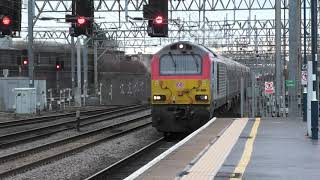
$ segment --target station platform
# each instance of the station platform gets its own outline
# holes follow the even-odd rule
[[[223,180],[228,179],[235,180],[239,179],[252,180],[283,180],[305,179],[312,180],[318,180],[320,176],[320,142],[313,140],[306,136],[306,124],[300,118],[257,118],[253,119],[247,118],[234,119],[230,118],[214,118],[204,126],[190,135],[162,154],[126,178],[127,179],[137,179],[141,180],[152,179],[212,179]]]

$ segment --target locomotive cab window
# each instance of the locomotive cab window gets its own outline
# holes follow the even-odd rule
[[[201,56],[197,54],[172,54],[171,53],[161,56],[160,61],[160,75],[198,75],[202,73],[202,63]]]

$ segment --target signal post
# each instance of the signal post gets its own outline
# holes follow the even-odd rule
[[[66,22],[72,23],[70,29],[69,27],[69,32],[72,37],[71,57],[72,63],[71,61],[72,77],[72,86],[75,87],[75,76],[74,71],[75,73],[75,66],[74,68],[75,62],[74,54],[75,49],[74,42],[74,37],[77,37],[76,59],[77,69],[77,75],[76,86],[77,87],[73,88],[74,92],[75,102],[77,106],[82,106],[81,99],[81,91],[82,87],[81,78],[81,42],[79,36],[84,35],[88,37],[93,37],[94,8],[94,0],[72,0],[72,15],[66,15]],[[84,68],[85,80],[87,76],[87,69],[85,61],[84,64]],[[83,54],[84,60],[87,59],[84,57],[87,57],[87,51],[84,51],[85,54]],[[86,89],[87,85],[84,85],[83,89]],[[86,84],[87,79],[84,83]]]

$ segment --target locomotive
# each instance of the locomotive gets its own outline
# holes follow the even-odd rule
[[[166,46],[159,51],[152,57],[151,64],[151,86],[152,124],[158,131],[162,132],[166,135],[170,133],[191,132],[207,122],[214,114],[215,110],[227,110],[236,102],[240,100],[240,87],[241,77],[244,80],[245,88],[248,84],[250,73],[250,68],[230,59],[218,55],[204,46],[195,44],[188,42],[181,41]]]

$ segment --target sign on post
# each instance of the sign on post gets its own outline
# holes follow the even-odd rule
[[[265,94],[273,94],[274,93],[274,89],[273,82],[265,82]]]
[[[285,81],[286,87],[294,87],[295,85],[295,81],[293,80],[287,80]]]
[[[307,71],[302,71],[301,74],[301,84],[303,85],[307,85]]]

